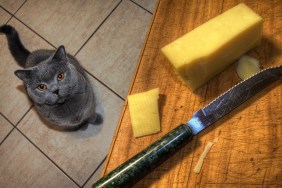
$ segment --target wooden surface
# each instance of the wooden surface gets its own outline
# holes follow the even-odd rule
[[[281,80],[274,83],[213,125],[202,132],[177,153],[135,185],[140,188],[151,187],[169,188],[176,187],[282,187],[282,89]],[[135,73],[129,93],[131,94],[146,91],[159,86],[161,95],[159,101],[162,129],[160,133],[140,138],[133,138],[130,118],[127,104],[126,102],[119,121],[105,165],[102,175],[105,175],[131,157],[167,133],[181,123],[187,122],[194,112],[206,105],[219,95],[233,86],[240,81],[235,71],[235,64],[233,64],[194,93],[190,92],[180,80],[160,53],[160,48],[212,18],[239,3],[239,1],[233,0],[218,1],[160,0],[138,65]],[[263,68],[282,64],[282,1],[258,1],[250,0],[244,2],[257,13],[263,17],[264,23],[262,44],[247,54],[260,60]],[[212,141],[217,136],[218,140],[214,145],[204,161],[200,174],[194,174],[193,169],[198,159],[208,141]]]

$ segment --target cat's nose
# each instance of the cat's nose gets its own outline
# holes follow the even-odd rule
[[[53,93],[58,95],[59,93],[59,89],[57,89],[53,91]]]

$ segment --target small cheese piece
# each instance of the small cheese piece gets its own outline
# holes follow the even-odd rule
[[[213,77],[225,69],[229,65],[245,53],[260,43],[262,34],[262,18],[245,5],[246,4],[241,3],[205,23],[171,43],[162,48],[161,51],[169,61],[186,84],[193,91],[200,87]]]
[[[260,65],[258,60],[254,58],[250,57],[246,55],[245,55],[241,57],[238,62],[236,71],[237,71],[238,76],[243,80],[244,80],[252,76],[260,71]]]
[[[207,142],[209,143],[205,146],[204,150],[200,156],[200,157],[194,169],[195,174],[196,173],[200,173],[200,171],[202,167],[204,160],[204,159],[212,147],[214,143],[210,142]]]
[[[159,92],[159,88],[157,88],[148,91],[131,95],[128,96],[128,100],[129,110],[130,114],[134,137],[139,137],[159,132],[160,130],[160,122],[158,104]]]

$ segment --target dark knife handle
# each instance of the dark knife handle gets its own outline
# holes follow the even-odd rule
[[[125,187],[129,187],[134,184],[167,159],[178,150],[187,143],[192,140],[193,136],[191,129],[186,125],[182,124],[174,129],[154,143],[130,159],[121,165],[104,177],[102,178],[92,185],[92,188],[108,188],[112,187],[114,188]]]

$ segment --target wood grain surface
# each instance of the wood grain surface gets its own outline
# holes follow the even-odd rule
[[[142,92],[159,86],[161,95],[159,101],[162,129],[160,133],[140,138],[133,138],[128,106],[126,102],[117,127],[102,175],[102,177],[180,124],[190,119],[193,113],[206,105],[219,95],[241,81],[236,74],[236,63],[233,64],[202,87],[193,93],[182,83],[160,52],[160,48],[207,21],[241,2],[245,3],[262,17],[264,21],[262,43],[247,54],[258,59],[264,68],[282,64],[282,0],[270,1],[260,1],[248,0],[244,1],[230,0],[219,1],[199,0],[160,0],[157,6],[149,33],[145,42],[144,48],[135,72],[129,94]],[[135,185],[140,188],[153,187],[169,188],[174,187],[282,187],[282,89],[281,80],[274,83],[210,127],[194,137],[193,141],[188,144],[177,153]],[[208,141],[212,141],[217,136],[218,140],[206,157],[200,173],[196,175],[193,171],[199,157]]]

